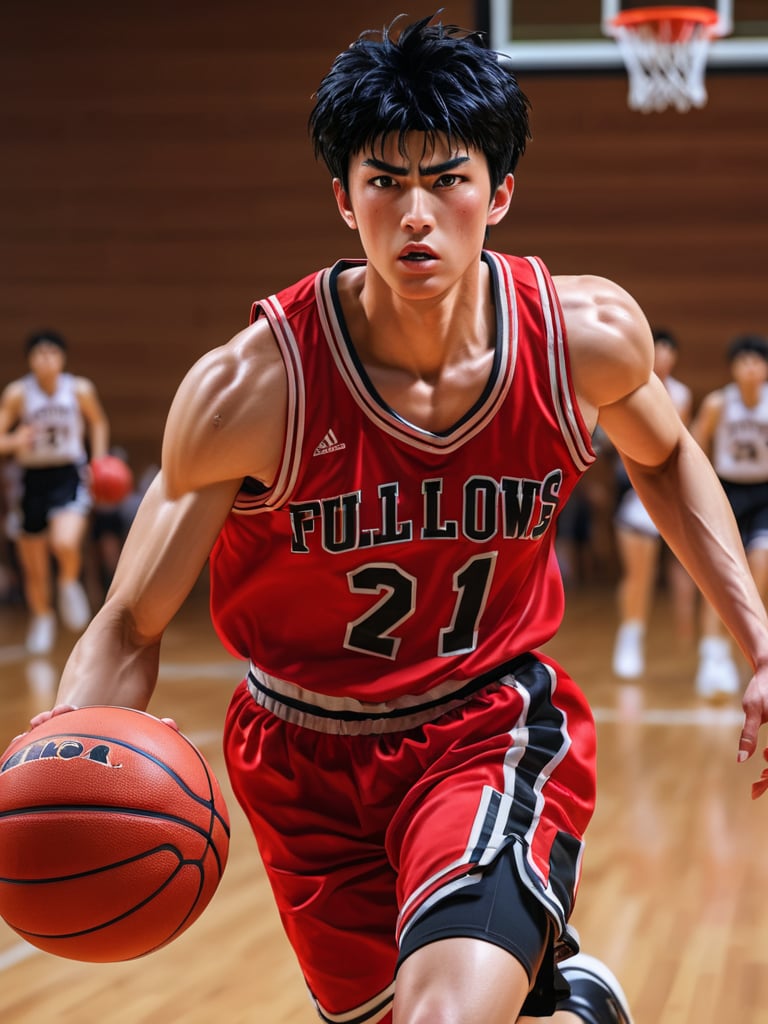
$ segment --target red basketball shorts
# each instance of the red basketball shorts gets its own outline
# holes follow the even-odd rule
[[[227,715],[225,753],[233,789],[250,822],[271,883],[282,921],[319,1011],[329,1021],[381,1021],[391,1005],[399,941],[413,923],[438,902],[471,882],[502,851],[512,851],[521,880],[548,910],[561,948],[579,948],[567,925],[579,880],[583,834],[594,809],[595,737],[592,714],[581,691],[557,665],[540,655],[518,659],[513,670],[484,687],[461,705],[416,728],[373,735],[334,735],[297,725],[258,705],[244,681],[235,692]]]

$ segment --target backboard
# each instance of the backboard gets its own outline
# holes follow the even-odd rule
[[[509,54],[516,69],[548,71],[613,69],[622,67],[622,58],[615,40],[606,36],[605,28],[612,18],[623,9],[654,6],[653,0],[484,0],[480,5],[486,21],[481,27],[489,31],[491,48]],[[768,68],[768,0],[692,0],[692,5],[713,8],[718,14],[720,38],[714,40],[709,49],[708,69],[725,69]]]

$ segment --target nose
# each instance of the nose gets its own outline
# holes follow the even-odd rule
[[[434,225],[434,219],[429,196],[422,187],[414,187],[406,191],[405,200],[405,207],[402,219],[402,225],[405,230],[414,233],[421,233],[431,230]]]

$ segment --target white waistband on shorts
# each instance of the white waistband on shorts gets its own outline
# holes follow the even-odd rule
[[[510,682],[509,665],[502,666],[496,673],[470,680],[448,680],[422,694],[402,696],[387,702],[369,703],[348,697],[339,697],[313,692],[271,675],[251,663],[247,677],[248,688],[256,703],[285,721],[324,733],[346,735],[362,735],[404,731],[426,723],[465,703],[479,690],[490,685]]]

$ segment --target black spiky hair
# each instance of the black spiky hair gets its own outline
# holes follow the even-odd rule
[[[729,363],[741,354],[747,352],[756,354],[760,356],[768,363],[768,341],[764,336],[756,334],[743,334],[736,337],[730,342],[727,352],[727,358]]]
[[[24,346],[24,350],[27,355],[40,344],[48,344],[58,347],[62,352],[66,353],[68,347],[66,341],[60,333],[52,330],[40,330],[28,336],[25,341]]]
[[[381,145],[386,137],[396,136],[402,152],[407,132],[423,132],[428,143],[443,135],[452,143],[475,148],[486,154],[493,190],[514,170],[530,136],[528,98],[522,93],[506,59],[487,48],[483,35],[440,22],[439,13],[398,29],[402,15],[381,31],[367,31],[338,56],[317,90],[309,127],[316,157],[323,159],[333,176],[347,188],[350,156]]]

